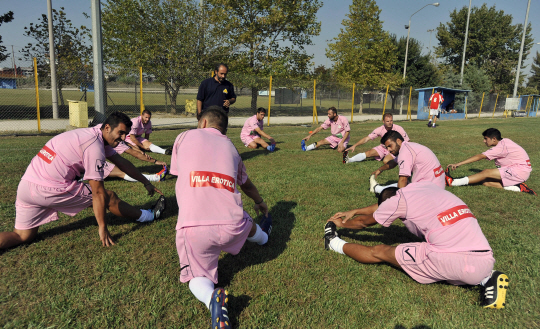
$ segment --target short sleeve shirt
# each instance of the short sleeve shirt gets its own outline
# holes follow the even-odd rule
[[[49,140],[32,160],[25,173],[22,179],[32,182],[39,185],[56,188],[68,188],[73,185],[80,174],[84,172],[84,179],[89,180],[104,181],[104,170],[106,157],[116,153],[111,147],[106,151],[100,127],[77,129],[60,134]]]
[[[129,135],[136,135],[134,136],[139,137],[145,134],[151,134],[152,132],[152,124],[150,119],[146,124],[142,124],[142,117],[140,116],[138,117],[134,118],[130,121],[132,121],[132,126]]]
[[[511,140],[507,138],[502,138],[498,143],[498,144],[487,151],[483,153],[489,160],[495,160],[495,165],[501,167],[519,166],[523,170],[533,171],[532,169],[528,154],[526,152],[523,148]]]
[[[373,130],[368,136],[369,140],[373,140],[376,138],[380,138],[384,136],[388,131],[384,125],[381,126]],[[401,126],[394,124],[390,130],[396,131],[401,134],[404,139],[405,142],[408,142],[410,140],[407,134],[404,129]]]
[[[430,109],[439,109],[440,105],[444,102],[444,100],[441,94],[435,93],[436,94],[432,94],[429,100],[430,105]]]
[[[242,129],[241,133],[241,137],[256,136],[260,137],[260,136],[256,131],[255,129],[258,128],[263,131],[264,123],[263,125],[263,120],[257,120],[257,115],[254,115],[246,120]]]
[[[178,219],[176,229],[178,230],[184,227],[218,225],[228,224],[237,225],[243,221],[243,206],[241,196],[237,185],[243,185],[248,179],[245,167],[239,154],[229,138],[213,128],[187,130],[176,138],[173,148],[171,160],[171,173],[178,176],[175,188],[178,206]]]
[[[344,134],[349,131],[350,131],[350,128],[348,120],[343,116],[339,115],[337,121],[326,119],[326,121],[320,126],[324,129],[331,128],[331,134],[336,137],[341,138],[343,138]]]
[[[228,99],[236,98],[233,84],[227,80],[223,80],[220,84],[214,77],[203,80],[199,87],[197,96],[197,100],[202,101],[202,111],[210,106],[215,105],[222,107],[222,109],[228,113],[230,108],[223,106],[224,101]]]
[[[409,231],[417,236],[425,239],[431,250],[442,252],[476,251],[491,250],[490,246],[481,229],[474,215],[467,205],[455,195],[436,186],[430,182],[419,182],[410,184],[399,190],[395,196],[383,201],[374,214],[375,220],[383,226],[388,227],[398,218],[402,219],[403,223]]]
[[[429,181],[443,189],[445,188],[445,183],[444,170],[440,164],[435,154],[427,147],[417,143],[409,142],[402,142],[402,144],[398,155],[395,160],[399,166],[399,176],[412,177],[411,182]]]

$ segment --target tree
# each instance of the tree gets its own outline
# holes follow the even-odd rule
[[[190,79],[199,79],[195,76],[217,59],[221,53],[220,46],[213,36],[213,25],[203,25],[198,1],[188,0],[110,0],[105,3],[102,12],[102,18],[104,57],[109,69],[121,75],[138,75],[140,66],[145,73],[155,75],[157,81],[163,85],[171,104],[170,109],[171,113],[176,113],[176,105],[178,92],[182,86],[195,84],[200,81],[190,81]]]
[[[464,70],[463,83],[464,84],[460,85],[460,75],[451,70],[447,70],[443,75],[442,86],[455,89],[471,90],[473,91],[468,93],[467,104],[468,112],[477,111],[480,107],[483,93],[489,93],[491,90],[491,82],[488,75],[483,69],[473,65],[467,65]],[[464,98],[465,100],[464,94],[457,94],[455,107],[459,107],[463,106]]]
[[[480,8],[476,7],[471,8],[468,41],[466,53],[466,63],[483,68],[491,80],[493,90],[497,92],[503,91],[512,92],[515,76],[515,70],[518,60],[523,28],[522,24],[512,25],[512,16],[505,14],[503,10],[498,11],[494,6],[489,8],[484,3]],[[459,10],[455,9],[450,15],[451,20],[445,25],[441,23],[437,30],[437,37],[439,44],[435,51],[438,57],[442,59],[457,72],[461,67],[463,47],[466,25],[468,7],[464,7]],[[527,27],[523,58],[524,63],[528,52],[533,43],[531,32],[532,29],[530,23]]]
[[[9,12],[5,14],[0,16],[0,27],[3,23],[7,23],[12,21],[14,17],[12,11],[9,11]],[[1,62],[8,58],[10,56],[5,54],[6,50],[6,47],[1,45],[2,43],[2,38],[0,34],[0,62]]]
[[[331,68],[327,68],[323,65],[319,65],[319,66],[315,68],[313,74],[313,78],[317,80],[318,81],[326,82],[330,82],[333,78],[333,71]]]
[[[334,62],[335,75],[343,82],[349,83],[354,82],[362,86],[385,87],[389,84],[393,89],[400,84],[402,78],[391,69],[396,62],[397,56],[395,52],[396,48],[387,32],[383,30],[382,23],[379,17],[381,11],[373,0],[354,0],[349,7],[350,12],[342,22],[343,27],[338,37],[334,38],[335,42],[329,44],[325,55]],[[362,102],[359,109],[362,113]]]
[[[73,85],[78,87],[92,79],[92,68],[90,61],[92,53],[91,49],[87,44],[86,39],[90,32],[90,30],[84,26],[76,28],[66,16],[63,6],[59,11],[53,8],[53,28],[56,59],[57,61],[57,84],[61,105],[65,105],[62,90],[66,85]],[[22,51],[24,59],[31,62],[35,56],[37,62],[38,72],[39,76],[50,76],[49,53],[49,44],[48,21],[47,15],[43,14],[37,24],[31,23],[29,27],[25,27],[24,35],[32,38],[36,40],[35,44],[29,43]],[[47,85],[50,87],[50,80]]]
[[[540,91],[540,53],[537,51],[531,67],[531,74],[533,74],[529,78],[527,86],[536,89],[536,93],[537,95]]]
[[[305,53],[304,46],[313,44],[311,38],[319,34],[320,30],[320,24],[317,20],[316,14],[322,3],[317,0],[297,0],[293,1],[275,0],[208,0],[211,6],[209,14],[211,21],[220,24],[219,31],[220,35],[226,36],[222,41],[225,46],[232,51],[228,60],[231,70],[238,79],[232,81],[239,87],[251,87],[251,109],[257,109],[257,102],[258,90],[269,81],[265,78],[271,75],[276,77],[293,78],[310,73],[309,67],[312,56]]]

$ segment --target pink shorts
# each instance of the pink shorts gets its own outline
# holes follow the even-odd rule
[[[430,250],[426,242],[420,243],[408,243],[398,245],[395,252],[396,259],[406,273],[416,281],[423,284],[427,284],[439,281],[446,281],[450,284],[457,285],[477,285],[486,277],[491,273],[495,262],[492,251],[480,252],[467,251],[465,252],[452,252],[444,253]]]
[[[244,211],[244,217],[242,222],[238,225],[223,225],[186,227],[176,231],[176,244],[180,262],[180,282],[187,282],[196,277],[205,277],[211,280],[216,284],[218,283],[218,276],[217,272],[218,262],[221,251],[235,255],[239,253],[245,242],[253,225],[253,219]]]
[[[374,148],[373,148],[378,154],[379,155],[374,158],[378,161],[382,161],[386,156],[390,154],[394,160],[395,158],[395,156],[390,153],[384,145],[381,144]]]
[[[122,154],[123,153],[128,149],[130,148],[127,144],[127,142],[120,142],[114,149],[118,154]]]
[[[116,166],[112,163],[107,161],[105,164],[104,171],[104,179],[107,178],[115,167]]]
[[[85,183],[76,183],[70,188],[54,188],[42,186],[22,179],[18,187],[16,202],[16,211],[15,228],[21,230],[25,230],[34,228],[58,219],[58,211],[70,216],[74,216],[81,211],[92,206],[92,198],[90,186]]]
[[[525,170],[521,170],[517,167],[502,167],[498,168],[502,179],[502,183],[503,187],[511,186],[519,184],[524,182],[528,179],[530,175],[530,171]]]
[[[332,148],[336,148],[338,144],[342,141],[342,139],[332,135],[324,139],[329,142]],[[343,145],[346,147],[347,147],[350,137],[349,137],[344,141]]]
[[[241,139],[244,144],[246,147],[257,138],[261,138],[260,136],[256,135],[249,135],[247,136],[241,136]]]

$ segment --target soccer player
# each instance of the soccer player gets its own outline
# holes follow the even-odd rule
[[[491,148],[487,151],[476,155],[456,164],[448,164],[446,171],[446,186],[461,186],[473,184],[481,184],[485,186],[494,187],[517,192],[525,192],[536,196],[536,193],[525,184],[532,170],[531,164],[527,152],[520,146],[508,138],[502,138],[499,130],[494,128],[489,128],[482,133],[485,145]],[[483,159],[495,160],[496,169],[486,169],[476,174],[466,177],[454,179],[450,174],[450,169],[454,170],[462,165],[478,161]]]
[[[328,118],[321,126],[316,129],[301,141],[301,146],[303,151],[311,151],[321,146],[330,144],[331,148],[337,148],[338,152],[343,152],[347,146],[350,138],[350,128],[348,120],[343,116],[338,116],[336,107],[330,107],[328,110]],[[320,141],[307,146],[305,144],[311,137],[320,131],[331,127],[331,133],[332,135]]]
[[[266,112],[265,108],[259,107],[255,115],[247,119],[242,129],[240,136],[242,141],[247,148],[255,149],[261,146],[267,149],[268,151],[273,152],[275,148],[276,143],[274,139],[263,131],[263,120],[265,116]],[[262,136],[266,138],[272,143],[270,145],[263,140],[261,137]]]
[[[98,232],[103,246],[110,246],[115,244],[107,228],[106,209],[119,216],[136,220],[140,222],[149,222],[159,218],[165,209],[165,199],[160,191],[153,186],[130,162],[120,156],[111,149],[106,150],[105,145],[114,147],[126,137],[131,125],[129,118],[124,113],[116,112],[108,117],[100,129],[95,127],[77,129],[60,134],[50,139],[32,160],[22,178],[17,190],[15,227],[14,232],[0,232],[0,250],[31,241],[36,237],[39,226],[58,219],[58,211],[73,216],[88,207],[92,207],[99,227]],[[106,158],[122,170],[143,183],[150,196],[157,192],[161,195],[156,204],[149,210],[138,209],[119,199],[115,193],[104,188],[103,181]],[[77,181],[78,176],[84,171],[84,179],[89,180],[89,184]]]
[[[232,328],[228,315],[228,301],[227,292],[222,288],[213,286],[218,282],[218,261],[221,250],[235,255],[239,253],[246,240],[261,245],[266,244],[272,227],[267,205],[246,173],[246,169],[238,152],[226,135],[228,120],[227,114],[222,110],[209,107],[202,114],[198,124],[198,128],[181,133],[176,139],[173,147],[171,163],[171,173],[178,176],[175,189],[178,203],[178,221],[176,227],[176,244],[180,262],[180,282],[189,282],[189,288],[195,297],[209,308],[211,314],[212,328]],[[244,211],[240,192],[238,187],[255,202],[255,210],[258,215],[260,210],[265,216],[260,225],[254,224],[252,218]]]
[[[507,275],[498,271],[492,271],[495,261],[492,250],[474,215],[464,202],[451,193],[442,189],[430,182],[417,182],[400,189],[394,187],[385,189],[379,196],[378,203],[364,208],[337,213],[329,219],[325,226],[325,248],[346,255],[363,264],[381,263],[385,262],[405,271],[411,278],[423,285],[443,280],[454,285],[481,285],[481,306],[485,308],[504,308],[509,281]],[[396,246],[384,245],[366,246],[354,243],[349,243],[340,239],[335,226],[350,229],[361,229],[378,224],[388,228],[399,217],[407,229],[413,234],[425,240],[425,242],[404,243]]]
[[[125,142],[130,144],[129,146],[121,142],[117,147],[117,152],[120,151],[119,154],[127,150],[128,147],[130,146],[135,149],[143,151],[149,151],[160,154],[171,155],[171,149],[164,149],[156,145],[149,141],[149,137],[152,132],[152,124],[150,120],[152,115],[150,111],[145,109],[143,111],[141,116],[132,119],[132,126],[127,138],[126,138]],[[144,138],[140,136],[145,135]]]
[[[429,121],[427,125],[428,127],[432,127],[434,128],[436,127],[437,115],[438,117],[440,111],[441,105],[444,101],[444,99],[441,94],[443,92],[439,89],[437,89],[436,93],[432,94],[429,100],[430,107],[429,118],[428,116]],[[432,122],[432,115],[433,117],[433,125]]]
[[[401,134],[395,131],[389,131],[383,137],[381,141],[389,151],[395,158],[382,166],[373,173],[370,178],[370,191],[376,193],[381,193],[385,188],[392,187],[402,188],[407,186],[408,180],[412,177],[411,182],[429,181],[433,183],[444,190],[445,184],[444,171],[435,154],[427,147],[417,143],[405,141]],[[375,178],[382,172],[396,167],[399,163],[399,176],[398,183],[385,186],[378,185]]]
[[[385,113],[383,120],[383,125],[375,129],[367,136],[362,139],[352,146],[346,149],[343,155],[343,163],[359,162],[372,157],[379,161],[383,161],[385,164],[394,158],[388,151],[382,143],[376,147],[364,153],[359,153],[352,157],[348,156],[349,152],[354,152],[356,147],[362,145],[371,140],[384,136],[389,131],[393,130],[399,132],[406,142],[409,142],[409,137],[402,127],[396,124],[393,124],[393,115],[390,113]]]

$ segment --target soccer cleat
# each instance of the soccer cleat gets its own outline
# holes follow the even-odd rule
[[[435,123],[433,126],[432,124],[432,128],[436,128],[436,127]]]
[[[213,291],[210,303],[211,321],[211,329],[228,329],[232,328],[232,326],[228,314],[228,292],[222,288],[217,288]]]
[[[165,149],[165,155],[172,155],[172,150],[170,148],[166,148],[168,149]]]
[[[259,226],[261,227],[262,231],[266,233],[269,237],[270,236],[272,228],[272,219],[270,214],[266,217],[263,216]]]
[[[432,123],[430,120],[427,125],[428,127],[432,127]]]
[[[275,150],[276,144],[274,141],[273,144],[272,142],[270,146],[269,144],[270,149],[267,150],[270,152],[274,152]]]
[[[336,226],[334,222],[328,221],[325,225],[324,230],[325,228],[324,241],[325,249],[330,251],[330,244],[331,240],[337,237],[338,237],[338,235],[336,231]]]
[[[301,147],[302,151],[306,151],[306,147],[305,140],[302,140],[301,143]]]
[[[160,178],[159,181],[164,181],[168,173],[168,169],[166,165],[165,165],[161,171],[156,174]]]
[[[343,154],[343,164],[345,164],[349,162],[349,158],[348,156],[349,152],[348,151],[344,151]]]
[[[509,280],[506,274],[499,271],[493,271],[491,276],[481,291],[481,306],[484,308],[488,308],[501,309],[505,307],[506,292],[508,288]]]
[[[162,194],[158,199],[156,203],[154,205],[150,210],[151,211],[153,215],[153,219],[156,220],[160,218],[163,214],[166,207],[166,200],[164,196]]]
[[[370,187],[369,190],[371,193],[375,193],[375,188],[378,184],[375,178],[375,175],[371,175],[369,179],[370,183]]]
[[[454,179],[450,174],[450,169],[448,168],[446,168],[445,173],[445,180],[446,186],[452,186],[452,183]]]
[[[524,183],[521,183],[517,186],[520,188],[520,192],[523,192],[528,193],[532,195],[537,196],[537,193],[535,192],[531,189]]]

